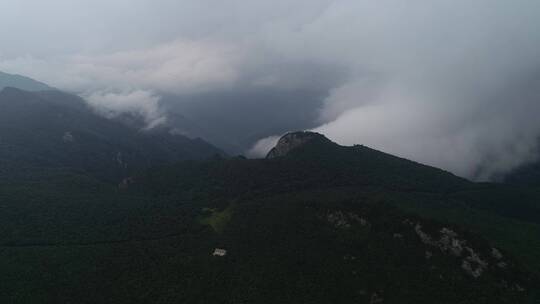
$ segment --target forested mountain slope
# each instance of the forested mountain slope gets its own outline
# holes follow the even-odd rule
[[[0,232],[2,278],[5,301],[37,303],[77,302],[82,303],[389,303],[534,303],[538,285],[540,237],[537,193],[527,188],[473,183],[441,170],[392,156],[363,146],[342,147],[315,133],[293,133],[285,136],[268,159],[249,160],[242,157],[183,162],[157,167],[134,174],[122,185],[84,178],[61,178],[4,186],[1,193],[12,193],[2,200],[3,228]]]
[[[95,177],[119,180],[135,170],[153,165],[171,163],[181,160],[209,158],[216,154],[223,154],[220,150],[199,139],[191,139],[178,135],[172,135],[165,132],[153,133],[128,127],[98,115],[79,97],[58,91],[28,92],[13,88],[5,88],[0,93],[0,173],[0,177],[12,179],[16,177],[30,178],[32,174],[37,174],[52,168],[61,169],[79,170]]]

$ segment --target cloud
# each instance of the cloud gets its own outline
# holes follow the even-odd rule
[[[127,0],[114,1],[96,0],[90,5],[81,0],[53,0],[44,4],[29,0],[5,0],[0,5],[1,69],[31,76],[57,87],[100,98],[109,94],[127,96],[134,92],[152,92],[149,96],[213,94],[247,91],[279,90],[316,92],[323,103],[299,99],[294,101],[307,108],[294,115],[316,111],[321,114],[306,126],[328,134],[332,139],[345,144],[360,143],[443,168],[470,178],[487,179],[535,159],[540,123],[533,113],[539,113],[540,47],[540,2],[533,0],[458,0],[454,1],[350,0],[249,1],[235,0],[219,3],[208,0],[173,1]],[[246,102],[237,102],[221,115],[236,115],[227,121],[243,120],[264,121],[267,111],[246,111]],[[281,127],[234,126],[262,136],[284,132],[290,123]],[[149,113],[137,97],[132,99],[142,113]],[[153,104],[153,97],[139,98]],[[256,150],[267,149],[260,143]]]
[[[83,97],[93,106],[97,107],[99,113],[114,117],[122,112],[136,113],[144,118],[150,127],[157,125],[158,119],[163,123],[164,114],[158,101],[160,94],[194,94],[214,90],[224,90],[233,86],[239,79],[238,57],[242,53],[233,46],[203,41],[188,41],[182,40],[155,46],[149,48],[94,55],[73,55],[57,59],[40,59],[29,56],[19,57],[8,60],[0,60],[0,70],[13,71],[39,79],[44,79],[52,86],[76,93]]]
[[[28,56],[7,60],[0,61],[0,67],[6,70],[17,70],[33,77],[47,79],[49,83],[67,90],[82,92],[107,88],[122,89],[149,89],[173,93],[190,93],[212,89],[222,89],[230,86],[238,79],[236,64],[239,53],[234,47],[226,45],[201,41],[177,41],[148,48],[93,55],[74,55],[55,60],[46,60]]]
[[[529,123],[525,117],[522,125],[515,119],[506,118],[501,114],[486,113],[487,117],[475,117],[478,113],[450,112],[455,110],[426,105],[416,106],[414,101],[392,100],[348,110],[335,120],[317,128],[314,130],[323,133],[339,143],[349,145],[360,143],[385,151],[389,151],[400,156],[447,169],[459,175],[479,180],[485,180],[501,174],[525,162],[535,160],[538,155],[538,129],[523,125]]]
[[[276,145],[280,138],[280,136],[271,136],[257,141],[251,149],[246,152],[247,156],[251,158],[264,158],[272,148]]]
[[[166,122],[166,115],[162,113],[159,107],[159,97],[150,92],[139,90],[135,90],[137,91],[115,93],[109,92],[93,92],[85,96],[87,102],[91,105],[100,113],[104,116],[109,118],[113,118],[125,113],[133,114],[144,119],[146,124],[146,128],[150,129],[163,124]]]
[[[314,129],[343,144],[363,144],[418,161],[444,168],[462,176],[482,180],[489,179],[537,158],[540,132],[540,121],[533,116],[540,111],[540,72],[540,58],[535,54],[540,47],[540,38],[534,32],[540,12],[538,2],[468,1],[403,3],[398,1],[371,2],[367,1],[343,1],[330,6],[319,18],[304,26],[298,35],[281,36],[277,44],[285,45],[284,52],[335,60],[337,64],[347,65],[351,71],[349,79],[333,88],[320,111],[319,119],[321,126]],[[322,43],[310,38],[316,35]]]

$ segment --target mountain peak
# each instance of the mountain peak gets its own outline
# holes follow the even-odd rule
[[[275,147],[267,154],[266,158],[270,159],[285,156],[293,150],[298,148],[314,140],[321,140],[327,142],[331,142],[325,136],[319,133],[307,131],[300,131],[296,132],[292,132],[288,133],[281,137]]]

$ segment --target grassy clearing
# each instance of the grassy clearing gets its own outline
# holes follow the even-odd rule
[[[203,217],[198,221],[204,225],[208,225],[212,227],[217,233],[222,233],[231,219],[234,211],[234,205],[229,205],[225,210],[220,211],[216,209],[204,208],[202,212],[211,213]]]

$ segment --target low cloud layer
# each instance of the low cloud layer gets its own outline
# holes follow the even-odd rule
[[[67,55],[59,59],[40,59],[30,56],[7,59],[0,62],[2,68],[9,70],[15,70],[37,78],[44,78],[54,85],[71,91],[82,92],[107,89],[111,90],[118,89],[149,89],[173,93],[184,93],[226,88],[234,83],[238,77],[236,68],[238,52],[231,46],[221,44],[190,41],[176,41],[147,48],[89,55],[77,54]]]
[[[159,103],[159,97],[148,91],[137,90],[137,91],[113,93],[111,92],[101,92],[97,91],[85,96],[85,100],[99,112],[99,113],[108,118],[115,118],[122,114],[131,114],[137,117],[141,117],[145,120],[146,128],[150,129],[163,124],[166,122],[166,115],[160,110]]]
[[[81,94],[105,113],[134,112],[145,116],[150,125],[167,118],[162,96],[169,102],[186,102],[181,98],[174,99],[169,96],[192,96],[206,94],[238,96],[230,92],[287,91],[316,92],[305,95],[324,102],[299,99],[296,115],[315,112],[319,115],[303,126],[322,132],[341,144],[362,144],[450,170],[456,174],[477,179],[489,179],[537,158],[540,121],[534,115],[540,112],[540,36],[536,33],[540,25],[540,2],[533,0],[465,0],[449,1],[347,0],[254,1],[236,0],[219,3],[207,0],[189,1],[160,0],[113,1],[95,0],[90,7],[81,0],[55,0],[44,3],[28,0],[7,0],[0,4],[1,35],[0,70],[28,75],[60,88]],[[255,144],[248,154],[260,156],[285,128],[263,126],[260,130],[255,123],[238,128],[253,128],[255,134],[274,135]],[[244,102],[231,102],[227,114],[238,121],[264,121],[265,111],[247,110]]]
[[[264,158],[270,151],[273,147],[275,147],[278,142],[280,138],[280,136],[269,136],[271,137],[264,138],[258,141],[254,144],[252,148],[247,151],[247,156],[253,158]]]

